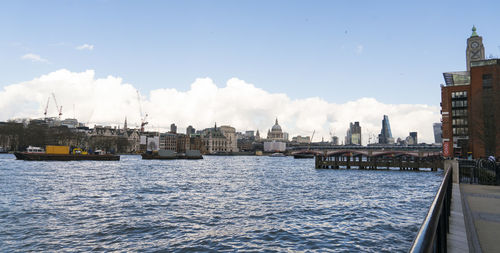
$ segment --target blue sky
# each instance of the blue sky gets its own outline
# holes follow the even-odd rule
[[[187,91],[196,78],[210,77],[221,87],[233,76],[272,93],[284,93],[293,99],[319,97],[331,103],[343,103],[364,97],[370,97],[389,104],[418,104],[439,105],[440,99],[439,83],[443,83],[442,72],[465,70],[465,42],[473,25],[477,26],[479,35],[483,36],[487,55],[500,56],[500,33],[498,29],[500,2],[495,1],[364,1],[81,1],[3,1],[0,10],[0,87],[29,80],[63,68],[76,72],[93,69],[98,77],[114,76],[121,77],[125,83],[131,83],[144,94],[151,90],[161,88],[174,88],[180,91]],[[21,58],[29,53],[42,58],[37,61]],[[84,44],[93,45],[92,50],[76,50]]]

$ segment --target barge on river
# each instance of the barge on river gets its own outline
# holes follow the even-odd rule
[[[14,154],[18,160],[37,161],[79,161],[83,160],[104,161],[116,161],[120,160],[120,156],[111,154],[89,154],[81,149],[75,148],[70,153],[69,146],[46,146],[46,151],[40,148],[28,146],[27,152],[14,152]]]
[[[160,150],[150,153],[145,153],[141,154],[142,158],[142,159],[147,160],[164,160],[185,159],[203,159],[203,157],[200,152],[199,150],[187,150],[186,153],[175,153],[174,151],[168,150]]]

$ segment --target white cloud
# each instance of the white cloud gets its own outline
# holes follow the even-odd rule
[[[363,53],[364,47],[363,45],[358,45],[356,48],[356,54],[360,55],[361,54]]]
[[[31,60],[33,62],[39,62],[48,63],[48,60],[43,58],[40,55],[29,53],[22,56],[21,55],[21,59],[26,60]]]
[[[432,123],[440,121],[439,108],[435,106],[406,104],[384,104],[372,98],[362,98],[342,104],[332,103],[317,97],[302,99],[291,99],[285,94],[270,93],[244,81],[236,78],[228,80],[225,87],[218,87],[210,78],[199,78],[194,81],[187,92],[169,88],[151,90],[142,100],[143,112],[149,114],[148,130],[165,130],[174,122],[181,130],[191,124],[198,129],[210,127],[216,122],[220,125],[233,125],[238,131],[259,130],[264,138],[277,116],[284,131],[289,132],[291,137],[297,135],[311,135],[315,129],[315,142],[323,137],[328,140],[330,131],[343,140],[350,122],[359,121],[362,127],[364,144],[368,143],[368,135],[379,135],[383,114],[389,115],[393,136],[404,138],[412,131],[417,131],[419,140],[428,143],[433,142]],[[121,78],[110,76],[103,78],[96,78],[93,70],[77,73],[62,69],[29,81],[10,85],[0,91],[0,120],[24,117],[42,117],[47,98],[53,91],[56,95],[59,105],[63,107],[63,117],[73,117],[73,103],[76,116],[82,123],[101,124],[122,125],[126,116],[130,126],[138,125],[140,121],[139,103],[134,85],[123,83]],[[49,107],[48,115],[57,116],[55,107],[52,103]]]
[[[84,45],[77,46],[76,49],[79,50],[88,50],[90,51],[94,49],[94,45],[88,44],[82,44]]]

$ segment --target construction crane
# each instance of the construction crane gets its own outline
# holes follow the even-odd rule
[[[306,150],[310,150],[311,143],[314,137],[315,131],[314,129],[312,135],[312,136],[309,142],[308,149]]]
[[[49,102],[50,100],[50,95],[47,100],[47,101],[44,112],[44,118],[46,119],[47,118],[47,114]]]
[[[335,132],[332,133],[331,131],[329,132],[330,138],[330,142],[334,143],[332,142],[334,142]]]
[[[141,125],[140,132],[144,132],[144,126],[148,124],[147,119],[148,115],[147,112],[143,118],[143,114],[141,101],[141,97],[140,94],[138,90],[136,90],[137,94],[138,101],[139,105],[140,115],[141,121]]]
[[[56,109],[58,113],[58,118],[61,119],[62,113],[62,106],[59,107],[55,96],[55,93],[52,93],[52,95],[54,102],[56,106]]]

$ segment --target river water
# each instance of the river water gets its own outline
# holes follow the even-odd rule
[[[327,170],[314,169],[314,159],[294,159],[290,157],[220,156],[207,156],[202,160],[141,160],[141,156],[122,156],[120,161],[31,162],[15,160],[14,155],[0,155],[0,252],[53,251],[164,251],[185,252],[256,251],[281,252],[285,251],[386,252],[407,252],[432,201],[442,178],[442,172]]]

